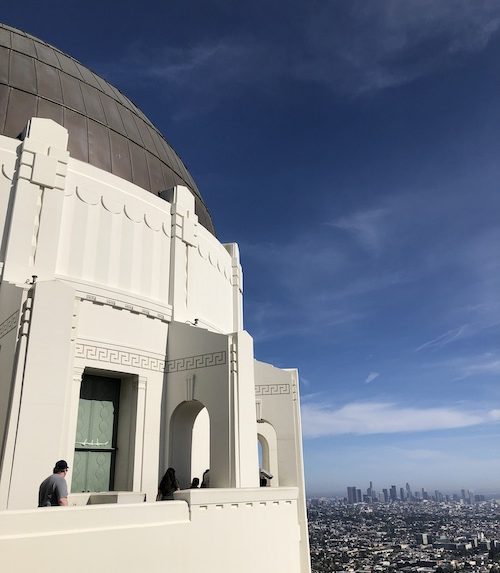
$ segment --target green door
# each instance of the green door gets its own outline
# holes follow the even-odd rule
[[[84,374],[81,387],[75,445],[75,454],[72,475],[71,492],[78,492],[89,491],[94,492],[113,490],[114,467],[116,451],[116,440],[120,386],[120,380],[116,379]]]

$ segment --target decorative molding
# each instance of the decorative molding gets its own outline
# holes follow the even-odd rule
[[[91,206],[99,205],[113,215],[124,215],[132,222],[136,224],[145,224],[151,231],[158,232],[161,230],[165,236],[170,238],[171,234],[171,218],[170,213],[155,208],[154,205],[150,205],[137,200],[129,199],[125,202],[123,194],[118,195],[109,191],[104,189],[94,188],[79,185],[65,191],[65,196],[70,197],[76,191],[76,197],[82,202]]]
[[[181,358],[168,361],[131,351],[115,349],[77,342],[75,346],[75,357],[84,359],[110,363],[122,366],[132,367],[159,372],[173,373],[201,368],[223,365],[226,364],[227,358],[226,351],[215,352]]]
[[[156,231],[160,231],[161,228],[163,223],[161,218],[159,217],[157,213],[149,212],[145,212],[144,215],[144,220],[146,224],[151,230]]]
[[[219,246],[210,245],[202,238],[200,238],[197,248],[198,253],[201,258],[205,260],[221,274],[228,282],[232,284],[232,275],[233,275],[231,266],[227,264],[228,253],[224,248],[220,249]]]
[[[0,324],[0,338],[2,338],[17,327],[19,315],[19,311],[16,311]]]
[[[138,223],[145,222],[144,217],[145,214],[143,209],[139,206],[132,203],[124,203],[124,212],[127,218],[133,222]]]
[[[78,384],[80,384],[84,373],[84,368],[82,367],[74,367],[73,370],[73,381]]]
[[[7,180],[12,181],[14,176],[13,170],[11,171],[9,171],[9,167],[4,163],[3,162],[1,171],[3,175]]]
[[[27,337],[29,333],[31,316],[33,305],[34,287],[31,285],[27,293],[27,297],[23,304],[22,309],[20,320],[20,336],[24,336]]]
[[[230,346],[230,370],[233,374],[238,372],[238,358],[237,347],[236,343],[232,343]]]
[[[27,180],[31,183],[43,187],[64,190],[67,171],[67,165],[69,157],[69,153],[65,150],[52,147],[47,150],[45,146],[36,141],[28,138],[24,140],[23,144],[18,173],[18,178]]]
[[[165,372],[165,361],[158,358],[124,350],[113,349],[105,347],[77,342],[75,346],[75,357],[109,363],[124,366],[134,367],[159,372]]]
[[[263,416],[262,409],[262,400],[256,400],[256,417],[257,421],[262,420]]]
[[[76,186],[76,194],[81,201],[87,204],[92,205],[96,205],[99,203],[100,197],[96,190],[84,186],[78,185],[80,186]]]
[[[85,291],[77,287],[77,295],[82,301],[86,301],[102,305],[114,307],[119,310],[126,310],[138,314],[142,314],[152,318],[161,320],[163,322],[168,322],[171,320],[172,316],[171,308],[166,307],[164,312],[161,312],[153,308],[147,308],[126,301],[118,298],[111,298],[110,296],[95,294],[91,292]]]
[[[217,352],[209,353],[192,356],[170,360],[166,363],[166,372],[171,373],[208,367],[223,365],[227,364],[227,355],[226,351],[219,351]]]
[[[281,395],[290,394],[290,384],[268,384],[266,385],[259,385],[255,386],[255,396],[272,395]]]

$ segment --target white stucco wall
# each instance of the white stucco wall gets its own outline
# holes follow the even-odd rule
[[[31,572],[46,573],[53,572],[55,559],[77,573],[86,573],[90,570],[135,571],[198,573],[203,571],[254,573],[262,568],[278,573],[300,573],[299,554],[300,533],[297,523],[296,492],[293,488],[277,490],[203,490],[180,492],[177,498],[187,500],[146,504],[51,508],[35,511],[0,512],[0,563],[5,570],[14,569],[21,573]]]
[[[0,436],[2,442],[0,485],[0,566],[15,564],[18,571],[52,571],[54,551],[77,572],[103,565],[113,569],[161,571],[167,566],[182,572],[205,570],[252,572],[263,566],[279,572],[309,572],[296,372],[285,372],[254,361],[252,337],[242,329],[242,273],[237,244],[223,245],[196,221],[192,192],[180,185],[161,198],[113,175],[69,157],[66,130],[50,120],[33,119],[23,142],[0,137]],[[36,510],[38,486],[57,459],[64,458],[73,467],[80,389],[84,374],[108,376],[120,380],[123,401],[118,427],[117,482],[126,493],[116,493],[117,505]],[[211,489],[176,493],[177,502],[152,505],[159,479],[167,467],[190,448],[183,486],[195,475],[191,456],[211,469]],[[281,487],[258,488],[258,470],[256,400],[262,416],[277,432],[273,453]],[[194,415],[205,405],[209,414],[210,447],[204,458],[199,445],[192,445]],[[174,416],[188,404],[189,414],[176,425]],[[70,496],[70,504],[82,505],[86,494]],[[135,505],[121,504],[122,500],[136,500]],[[191,540],[195,540],[197,552],[190,551]]]

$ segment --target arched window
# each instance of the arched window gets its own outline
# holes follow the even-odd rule
[[[264,470],[268,474],[274,476],[270,479],[268,479],[268,485],[272,487],[279,487],[278,457],[277,446],[277,439],[276,432],[271,424],[263,420],[258,420],[257,433],[259,456],[259,462],[260,470]]]
[[[196,477],[199,478],[201,484],[204,471],[210,467],[210,420],[207,408],[203,408],[198,414],[193,425],[191,463],[191,480]]]
[[[196,400],[181,402],[172,414],[170,425],[170,450],[168,466],[174,467],[181,489],[189,488],[193,477],[199,477],[201,482],[202,472],[210,466],[208,462],[210,454],[209,444],[210,438],[210,424],[208,412],[202,403]]]

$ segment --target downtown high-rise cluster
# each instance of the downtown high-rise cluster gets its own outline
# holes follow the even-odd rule
[[[383,488],[381,492],[377,492],[373,487],[373,483],[371,480],[365,494],[360,488],[353,486],[347,486],[347,502],[351,504],[364,502],[365,503],[372,503],[407,502],[415,502],[431,500],[436,502],[449,501],[462,501],[465,503],[473,503],[485,500],[485,496],[481,494],[475,494],[471,490],[462,489],[460,495],[455,493],[451,494],[444,494],[437,489],[431,494],[424,489],[413,491],[409,483],[407,481],[405,488],[401,487],[398,489],[396,485],[392,485],[388,488]]]

